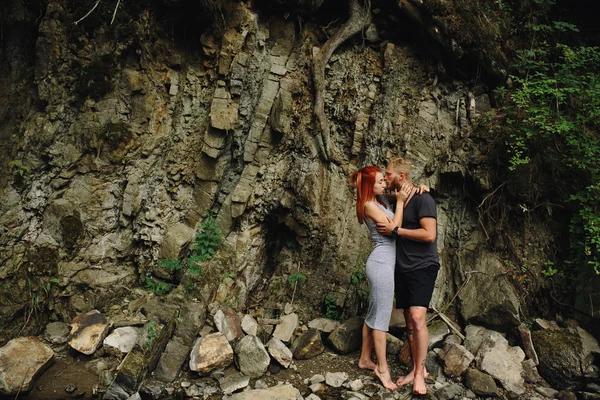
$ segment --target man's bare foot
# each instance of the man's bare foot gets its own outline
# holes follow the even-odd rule
[[[359,360],[358,363],[358,368],[363,369],[375,370],[377,366],[374,362],[370,360],[366,361]]]
[[[389,370],[382,372],[379,371],[379,368],[376,367],[374,370],[375,375],[378,377],[384,387],[389,390],[395,390],[397,387],[393,382],[390,375]]]
[[[425,381],[423,376],[417,375],[414,379],[413,385],[413,389],[412,393],[418,395],[425,395],[427,392]]]
[[[414,368],[410,373],[403,377],[398,378],[396,382],[397,386],[401,387],[409,384],[413,382],[415,373]],[[428,377],[428,373],[425,369],[424,378]]]

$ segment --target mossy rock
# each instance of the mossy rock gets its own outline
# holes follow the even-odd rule
[[[539,369],[540,375],[554,387],[564,389],[580,386],[582,382],[583,375],[582,364],[584,358],[584,354],[581,339],[576,330],[569,328],[567,329],[550,329],[534,331],[532,334],[532,338],[534,346],[539,358]]]

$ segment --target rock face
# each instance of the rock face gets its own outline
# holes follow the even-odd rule
[[[0,348],[0,393],[4,395],[13,396],[20,392],[29,392],[32,388],[35,381],[50,365],[54,357],[54,353],[51,348],[44,344],[34,337],[19,337],[10,341],[4,346]]]

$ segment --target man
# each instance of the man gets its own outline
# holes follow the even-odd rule
[[[381,233],[397,237],[396,254],[395,285],[396,307],[403,309],[409,334],[409,341],[413,358],[413,368],[411,372],[397,381],[397,386],[403,386],[413,382],[413,394],[426,395],[425,379],[426,375],[425,364],[429,338],[426,321],[426,314],[432,295],[439,267],[439,259],[437,251],[437,217],[434,199],[427,193],[417,194],[414,188],[406,201],[401,228],[388,220],[388,224],[378,224],[377,230]],[[412,166],[406,158],[397,157],[389,160],[386,170],[385,179],[389,187],[399,190],[406,185],[411,185]]]

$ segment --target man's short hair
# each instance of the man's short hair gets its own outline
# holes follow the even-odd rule
[[[404,173],[407,181],[412,183],[412,165],[409,159],[402,157],[394,157],[389,159],[387,165],[391,167],[396,173]]]

